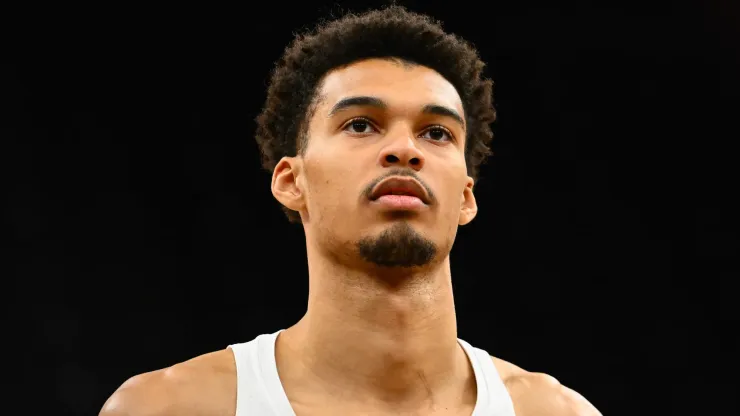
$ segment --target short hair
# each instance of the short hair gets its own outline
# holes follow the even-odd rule
[[[323,77],[332,70],[361,60],[373,58],[387,58],[427,67],[436,71],[455,87],[462,101],[467,126],[465,154],[468,175],[477,180],[479,167],[492,152],[489,146],[493,136],[490,125],[496,118],[492,92],[493,81],[483,76],[484,63],[473,46],[459,36],[444,32],[441,22],[433,20],[430,16],[412,12],[401,6],[391,6],[358,14],[349,13],[335,20],[318,24],[313,30],[297,35],[277,62],[271,76],[265,104],[257,119],[256,140],[261,150],[263,167],[271,173],[282,157],[303,154],[308,144],[307,129],[315,107],[317,90]],[[301,222],[298,213],[282,207],[291,222]]]

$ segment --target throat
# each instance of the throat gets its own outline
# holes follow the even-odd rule
[[[414,343],[389,337],[364,337],[351,333],[330,342],[327,334],[319,341],[315,334],[308,334],[300,323],[280,334],[278,338],[276,357],[281,381],[290,400],[307,404],[320,397],[324,403],[336,402],[338,406],[358,406],[383,412],[395,412],[402,410],[413,413],[422,410],[422,414],[430,414],[440,408],[466,408],[474,405],[477,392],[475,376],[466,353],[455,337],[446,337],[444,343],[439,339],[435,342]]]

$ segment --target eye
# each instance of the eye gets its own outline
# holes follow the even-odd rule
[[[441,126],[433,126],[429,128],[424,132],[424,137],[433,141],[441,141],[439,142],[448,141],[452,141],[453,137],[449,130]]]
[[[359,134],[366,134],[374,132],[374,128],[369,120],[361,117],[350,120],[344,125],[343,130],[349,130],[350,133]]]

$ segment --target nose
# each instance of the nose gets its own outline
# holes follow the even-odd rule
[[[419,171],[423,168],[425,161],[424,155],[418,147],[413,138],[407,135],[404,137],[399,137],[388,144],[379,154],[380,164],[384,167],[407,167]]]

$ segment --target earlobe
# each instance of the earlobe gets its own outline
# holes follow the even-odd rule
[[[299,184],[300,164],[300,160],[295,157],[283,157],[278,163],[273,171],[271,187],[273,196],[283,205],[288,209],[299,212],[304,208],[304,195]]]
[[[461,197],[461,201],[459,221],[459,225],[466,225],[472,221],[476,217],[478,209],[477,204],[473,190],[473,180],[469,177]]]

